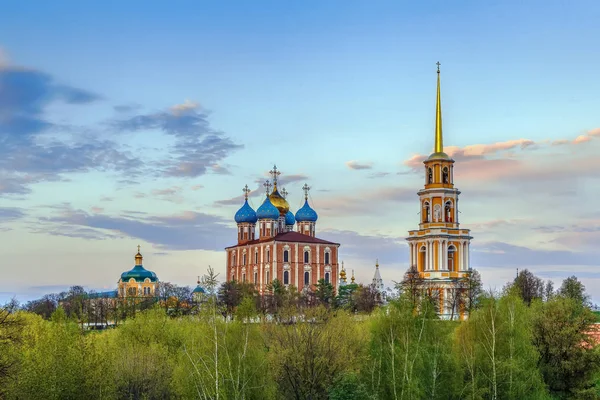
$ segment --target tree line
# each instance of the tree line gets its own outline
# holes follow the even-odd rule
[[[597,399],[600,394],[600,349],[589,334],[596,320],[583,284],[574,277],[567,278],[557,290],[525,270],[498,293],[478,289],[477,296],[464,304],[470,308],[469,318],[464,322],[438,319],[439,300],[432,291],[414,289],[416,275],[409,269],[385,304],[369,285],[334,291],[322,281],[311,293],[298,293],[274,281],[266,296],[259,296],[250,285],[234,282],[219,283],[211,270],[202,280],[207,293],[201,301],[177,304],[161,304],[161,299],[124,317],[116,328],[93,332],[82,328],[85,306],[64,296],[47,315],[27,304],[22,308],[14,301],[0,310],[0,398],[13,399],[353,399]]]

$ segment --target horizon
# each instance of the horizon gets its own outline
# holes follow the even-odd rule
[[[484,287],[500,289],[524,268],[559,287],[562,280],[574,274],[585,286],[594,303],[600,303],[600,274],[597,248],[600,241],[600,212],[595,207],[600,165],[599,81],[594,78],[600,55],[592,50],[600,31],[596,18],[600,4],[588,0],[567,6],[559,2],[481,4],[470,1],[457,5],[437,1],[427,4],[313,2],[283,5],[276,2],[205,4],[183,1],[176,7],[138,2],[107,3],[101,8],[72,1],[49,4],[8,4],[0,20],[0,243],[0,304],[14,297],[23,302],[78,285],[97,291],[115,290],[120,274],[132,268],[137,244],[141,245],[145,268],[155,272],[160,281],[191,287],[210,265],[224,278],[226,247],[236,243],[234,214],[243,203],[244,184],[253,190],[248,201],[255,210],[260,204],[263,183],[274,163],[282,172],[280,179],[294,213],[304,202],[303,184],[311,186],[309,202],[319,215],[316,237],[340,243],[340,258],[361,284],[371,282],[377,258],[386,288],[401,280],[409,261],[405,236],[418,227],[419,191],[425,182],[421,160],[433,151],[437,62],[441,62],[441,92],[445,150],[455,161],[455,185],[460,191],[460,225],[472,232],[471,266],[480,272]]]

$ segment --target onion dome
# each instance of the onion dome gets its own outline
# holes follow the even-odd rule
[[[203,294],[205,293],[205,289],[203,288],[198,284],[196,288],[193,291],[193,293],[198,293]]]
[[[236,213],[234,218],[236,223],[248,223],[255,224],[257,221],[257,214],[248,203],[246,199],[244,204]]]
[[[296,212],[295,219],[298,222],[316,222],[318,218],[318,216],[316,212],[309,206],[308,201],[309,200],[305,200],[305,202],[302,208],[301,208]]]
[[[285,215],[289,210],[289,204],[285,198],[279,193],[277,186],[275,182],[273,191],[269,196],[269,198],[272,204],[279,210],[280,214],[281,215]]]
[[[256,214],[258,219],[269,219],[276,220],[279,218],[280,214],[279,210],[271,203],[269,196],[267,196],[262,204],[257,210]]]
[[[158,278],[154,272],[147,270],[143,267],[142,262],[143,258],[140,252],[140,246],[138,246],[138,252],[135,257],[136,264],[132,270],[122,273],[121,278],[122,282],[126,282],[133,278],[137,282],[143,282],[148,279],[152,282],[157,282]]]
[[[295,217],[293,213],[290,211],[288,211],[285,216],[285,225],[294,225],[295,221]]]

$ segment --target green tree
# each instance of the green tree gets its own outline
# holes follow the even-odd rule
[[[597,395],[595,385],[600,369],[600,353],[594,348],[595,344],[589,334],[592,329],[594,317],[590,309],[580,303],[580,298],[574,299],[569,297],[557,296],[549,301],[537,306],[534,321],[534,334],[533,341],[539,352],[539,366],[545,381],[553,395],[559,398],[570,399],[595,399]]]
[[[505,292],[515,293],[521,297],[528,307],[533,301],[543,299],[545,286],[543,280],[526,269],[520,271],[512,283],[505,288]]]
[[[324,279],[320,279],[316,286],[315,295],[321,305],[322,304],[328,308],[333,304],[335,297],[335,291],[333,286],[331,283],[327,283]]]
[[[570,298],[582,305],[588,307],[590,306],[590,298],[585,291],[585,286],[574,275],[563,280],[562,284],[558,292],[560,295],[565,297]]]

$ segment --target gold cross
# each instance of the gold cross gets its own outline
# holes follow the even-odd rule
[[[138,249],[138,253],[140,253],[140,247],[142,246],[138,245],[137,247]]]
[[[303,187],[301,188],[304,190],[305,194],[305,199],[308,199],[308,192],[309,192],[311,188],[305,183]]]
[[[266,194],[268,195],[270,191],[270,189],[272,185],[269,180],[266,180],[264,184],[263,185],[266,189]]]
[[[276,186],[278,177],[281,173],[282,172],[278,171],[276,165],[274,165],[273,169],[270,171],[268,172],[272,175],[273,183],[274,184],[275,184]]]
[[[437,67],[437,73],[440,73],[440,67],[441,63],[439,61],[436,63]]]
[[[288,194],[287,190],[284,187],[281,192],[282,195],[284,199],[286,199]]]
[[[247,201],[248,197],[248,196],[251,191],[248,187],[248,185],[245,185],[244,189],[243,187],[244,196]]]

